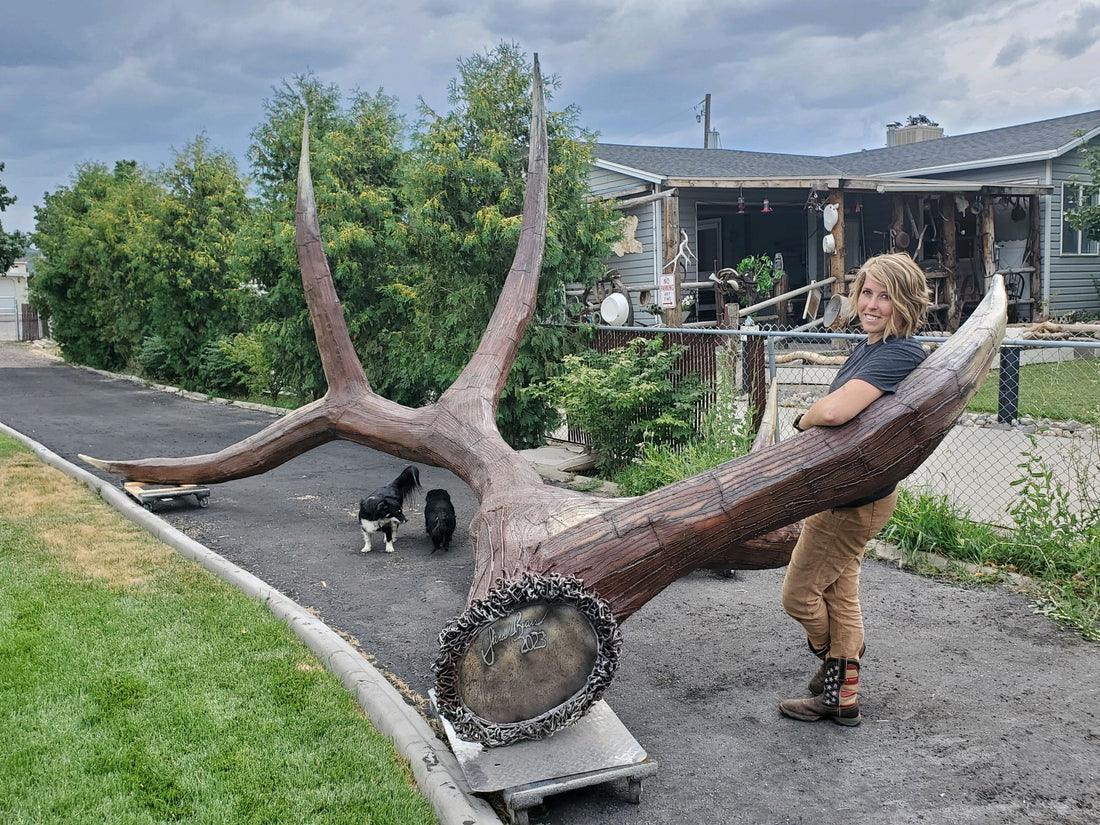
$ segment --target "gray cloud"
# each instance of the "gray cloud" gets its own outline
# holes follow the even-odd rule
[[[57,0],[4,10],[5,33],[18,45],[0,54],[0,110],[6,117],[0,140],[3,182],[21,200],[1,216],[6,229],[33,229],[33,206],[45,191],[66,184],[79,162],[132,159],[155,169],[201,132],[243,162],[250,133],[263,119],[263,102],[283,80],[308,71],[346,91],[383,88],[415,120],[418,95],[438,110],[446,107],[447,83],[455,76],[457,61],[509,41],[540,54],[543,70],[562,80],[552,105],[578,105],[581,123],[609,142],[701,146],[703,125],[695,120],[704,94],[712,95],[712,124],[726,149],[826,154],[883,145],[886,123],[923,111],[954,134],[1093,108],[1100,90],[1093,67],[1100,61],[1097,3],[1070,10],[1055,0],[903,0],[888,4],[859,0],[776,0],[764,4],[751,0],[468,0],[321,0],[142,2],[135,0]]]
[[[1080,56],[1095,45],[1100,37],[1100,4],[1092,3],[1076,9],[1072,18],[1065,23],[1062,29],[1049,37],[1037,40],[1041,47],[1049,48],[1057,56],[1068,59]]]

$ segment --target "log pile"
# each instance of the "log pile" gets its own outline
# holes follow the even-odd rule
[[[1100,340],[1100,322],[1088,323],[1074,323],[1064,324],[1048,320],[1024,325],[1013,325],[1007,328],[1007,336],[1027,340],[1078,340],[1086,338]]]

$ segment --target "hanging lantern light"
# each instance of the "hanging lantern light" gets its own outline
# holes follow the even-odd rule
[[[744,214],[746,211],[745,199],[740,195],[737,202],[738,206],[737,210],[739,214]]]

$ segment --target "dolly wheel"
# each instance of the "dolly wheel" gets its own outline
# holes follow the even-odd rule
[[[630,803],[639,804],[641,800],[642,786],[642,779],[629,778],[627,786],[627,798]]]
[[[209,496],[196,496],[197,504],[202,508],[206,508],[208,505],[208,500]]]

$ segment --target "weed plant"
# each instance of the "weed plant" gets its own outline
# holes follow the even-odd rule
[[[963,562],[1021,574],[1034,582],[1030,594],[1036,611],[1092,640],[1100,642],[1100,510],[1094,506],[1084,511],[1072,506],[1069,494],[1034,448],[1034,439],[1030,450],[1023,454],[1020,478],[1013,482],[1018,496],[1008,509],[1016,527],[1009,531],[973,522],[953,509],[945,497],[920,494],[901,489],[897,508],[882,537],[907,552],[932,552]],[[1081,496],[1085,503],[1097,501],[1094,492]]]
[[[614,480],[623,495],[641,495],[712,468],[747,453],[753,444],[752,409],[739,413],[734,404],[720,401],[706,416],[697,436],[681,447],[647,441],[642,446],[640,457],[615,475]]]

